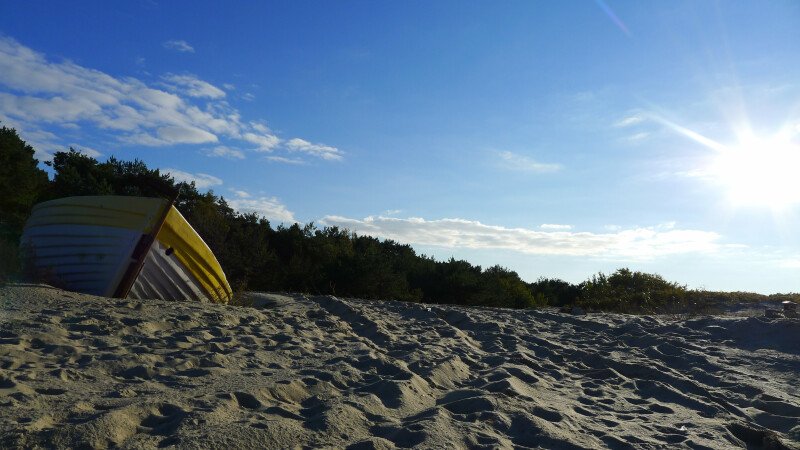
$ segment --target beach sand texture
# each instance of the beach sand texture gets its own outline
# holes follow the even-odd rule
[[[800,444],[800,320],[729,317],[675,318],[600,314],[573,316],[549,310],[526,311],[350,300],[296,295],[252,294],[260,308],[99,298],[46,287],[17,285],[0,288],[0,448],[329,448],[378,449],[402,447],[437,448],[720,448],[798,448]]]

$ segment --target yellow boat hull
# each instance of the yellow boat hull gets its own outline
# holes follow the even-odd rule
[[[21,243],[34,268],[50,282],[71,290],[105,296],[178,300],[194,300],[226,303],[232,298],[232,292],[222,269],[213,253],[182,215],[165,199],[114,196],[88,196],[57,199],[36,205],[26,225]]]

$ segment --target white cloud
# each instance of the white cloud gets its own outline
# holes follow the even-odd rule
[[[385,213],[387,216],[391,216],[396,215],[402,212],[402,210],[398,209],[388,209],[390,210],[386,210]]]
[[[38,129],[29,129],[23,124],[7,117],[0,112],[0,126],[3,126],[15,129],[20,137],[29,145],[35,149],[34,157],[40,161],[48,161],[52,160],[54,152],[65,150],[65,147],[55,142],[57,138],[53,133]]]
[[[670,222],[665,222],[656,226],[655,228],[659,230],[671,230],[675,228],[677,224],[675,221],[668,221]]]
[[[102,130],[116,131],[119,141],[153,146],[180,143],[214,142],[217,137],[211,135],[221,131],[235,138],[242,126],[236,119],[236,112],[221,103],[206,105],[204,109],[188,102],[176,94],[152,88],[133,78],[118,79],[98,71],[82,67],[70,62],[50,62],[42,55],[8,38],[0,38],[0,84],[10,91],[0,93],[0,113],[13,117],[26,124],[29,130],[41,125],[69,123],[93,125]]]
[[[165,49],[174,50],[179,52],[190,53],[194,53],[195,49],[187,42],[183,40],[168,40],[162,44]]]
[[[541,224],[539,229],[548,230],[571,230],[572,226],[571,225],[559,224]]]
[[[292,223],[297,222],[292,212],[287,209],[276,197],[260,197],[256,198],[246,197],[241,197],[227,201],[230,207],[242,213],[254,213],[269,220],[288,223]]]
[[[257,150],[267,152],[271,151],[280,144],[281,140],[277,136],[270,134],[258,134],[250,132],[251,133],[245,133],[242,137],[245,141],[258,145]]]
[[[216,157],[222,157],[230,159],[244,159],[245,157],[244,153],[237,149],[225,146],[217,146],[205,152],[207,156]]]
[[[225,92],[217,87],[194,76],[166,74],[159,83],[164,89],[154,88],[137,79],[130,77],[119,78],[66,61],[55,62],[10,38],[0,37],[0,120],[28,136],[46,132],[42,129],[54,125],[80,127],[86,135],[93,132],[117,139],[119,143],[149,146],[166,146],[178,144],[204,144],[217,142],[223,137],[255,144],[262,151],[272,151],[283,141],[271,132],[261,121],[243,121],[239,112],[225,101]],[[339,159],[340,152],[333,147],[312,144],[302,140],[296,140],[286,151],[301,151],[328,159]],[[35,148],[43,155],[66,147],[66,142],[58,142],[56,135],[49,138],[30,142],[43,145]],[[227,156],[238,158],[241,153],[229,152]]]
[[[650,133],[646,132],[638,132],[626,137],[626,140],[630,142],[638,142],[642,141],[646,139],[650,136]]]
[[[233,189],[231,190],[237,197],[242,198],[249,198],[252,196],[247,191],[241,190],[237,190]]]
[[[68,146],[72,148],[87,156],[94,158],[98,158],[104,154],[95,149],[82,145],[73,143]]]
[[[634,114],[621,119],[614,124],[615,127],[622,128],[629,127],[640,123],[644,121],[644,117],[638,114]]]
[[[242,95],[241,98],[247,101],[251,101],[255,100],[255,95],[251,93],[247,92]]]
[[[208,98],[216,99],[225,97],[225,92],[221,89],[205,81],[199,79],[195,76],[189,75],[165,74],[162,78],[171,90],[183,93],[191,97]]]
[[[228,83],[224,83],[223,86],[223,88],[229,91],[231,91],[236,89],[236,87],[234,84]]]
[[[362,220],[327,215],[320,222],[326,225],[337,226],[361,233],[408,243],[453,248],[488,249],[499,249],[538,255],[561,255],[645,260],[673,254],[716,252],[720,247],[717,243],[720,237],[717,233],[704,231],[678,229],[660,226],[629,229],[606,233],[563,231],[546,231],[486,225],[476,221],[457,219],[426,220],[421,218],[368,217]]]
[[[288,158],[280,156],[269,156],[264,158],[269,161],[287,164],[300,165],[306,164],[305,160],[294,158]]]
[[[501,167],[506,169],[536,173],[546,173],[559,171],[563,168],[560,164],[546,163],[542,163],[528,157],[507,151],[498,152]]]
[[[260,133],[265,134],[272,134],[271,131],[267,125],[263,123],[257,122],[250,122],[250,125],[252,129]]]
[[[201,129],[189,126],[169,126],[165,127],[162,127],[157,130],[158,137],[167,142],[175,144],[183,143],[190,144],[200,144],[204,143],[217,142],[218,140],[217,136],[211,133]]]
[[[197,189],[206,189],[216,185],[220,185],[224,182],[220,178],[204,173],[197,173],[195,174],[170,168],[161,169],[161,173],[169,173],[174,178],[176,182],[184,182],[189,183],[194,182]]]
[[[334,147],[321,144],[313,144],[305,140],[299,138],[295,138],[290,140],[286,143],[286,147],[291,151],[296,152],[301,152],[327,160],[342,160],[342,152]]]

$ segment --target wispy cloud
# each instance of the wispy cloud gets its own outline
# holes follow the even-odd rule
[[[221,157],[231,159],[244,159],[245,157],[244,153],[237,149],[226,146],[218,146],[206,151],[206,155],[212,157]]]
[[[198,144],[218,142],[217,136],[210,132],[193,126],[166,126],[158,128],[157,134],[163,144],[172,143]]]
[[[104,155],[100,151],[84,145],[73,143],[69,147],[74,149],[79,152],[83,154],[93,158],[97,158]]]
[[[620,129],[620,132],[628,134],[624,136],[621,136],[621,139],[629,143],[634,144],[642,142],[651,137],[651,130],[643,129],[644,126],[649,122],[650,118],[649,114],[640,110],[634,110],[612,124],[614,128]]]
[[[639,132],[628,136],[624,139],[632,143],[640,142],[646,139],[650,136],[650,133],[646,132]]]
[[[313,144],[305,140],[298,138],[294,138],[286,143],[286,147],[291,151],[304,153],[327,160],[341,160],[343,156],[341,151],[334,147],[322,144]]]
[[[169,146],[179,144],[204,144],[220,142],[221,138],[255,144],[258,151],[274,151],[283,140],[270,132],[261,120],[243,120],[240,113],[225,100],[226,95],[223,90],[193,75],[166,74],[156,83],[160,88],[155,88],[133,77],[116,77],[67,61],[55,62],[10,38],[0,36],[0,122],[16,128],[30,141],[45,159],[51,158],[50,152],[65,148],[66,142],[60,142],[57,136],[44,128],[58,127],[90,131],[115,139],[120,143],[148,146]],[[341,152],[334,147],[311,143],[295,138],[286,145],[285,151],[298,152],[328,160],[341,158]],[[240,157],[241,152],[217,152],[214,156]]]
[[[553,163],[545,163],[539,162],[531,158],[508,151],[502,151],[497,153],[500,161],[500,166],[508,170],[512,170],[519,171],[537,173],[549,173],[558,171],[562,169],[562,165]]]
[[[415,244],[455,248],[482,249],[499,249],[537,255],[560,255],[645,260],[667,255],[693,253],[710,253],[718,250],[720,236],[713,232],[676,228],[669,226],[659,226],[624,229],[606,233],[578,232],[565,230],[547,231],[487,225],[476,221],[457,219],[426,220],[421,218],[368,217],[360,220],[337,216],[325,216],[320,222],[326,225],[337,226],[370,235]]]
[[[216,99],[225,97],[226,93],[221,89],[205,81],[199,79],[193,75],[187,75],[167,74],[162,77],[168,89],[174,92],[182,93],[191,97]]]
[[[642,123],[646,119],[640,114],[632,114],[621,119],[614,123],[614,127],[621,128],[629,127],[635,125]]]
[[[249,124],[253,130],[254,130],[262,134],[271,134],[271,131],[267,125],[263,123],[255,121],[251,121]]]
[[[276,148],[280,144],[281,140],[277,136],[270,134],[258,134],[250,132],[243,135],[243,139],[246,141],[257,145],[257,150],[269,152]]]
[[[245,191],[235,191],[236,198],[228,200],[228,204],[234,209],[242,213],[254,213],[269,220],[287,223],[293,223],[297,221],[291,211],[275,197],[254,197]]]
[[[7,116],[0,111],[0,125],[15,129],[18,133],[27,143],[33,147],[35,152],[34,157],[40,161],[50,161],[53,157],[53,153],[57,151],[63,151],[66,147],[62,144],[58,142],[58,137],[54,134],[36,127],[31,127],[21,122]],[[73,148],[78,145],[72,144]]]
[[[296,158],[290,158],[279,156],[269,156],[264,158],[272,162],[288,164],[297,165],[302,165],[307,163],[304,160]]]
[[[184,40],[168,40],[162,44],[165,49],[172,50],[185,53],[194,53],[195,49],[187,42]]]
[[[207,189],[211,187],[223,184],[223,182],[220,178],[204,173],[191,173],[171,168],[160,169],[162,173],[168,173],[178,182],[184,182],[189,183],[194,182],[197,189]]]
[[[571,225],[559,224],[541,224],[539,229],[548,230],[565,231],[570,230],[573,228]]]
[[[0,38],[0,83],[10,91],[0,93],[0,114],[12,117],[31,128],[42,125],[80,124],[93,126],[100,130],[113,133],[122,142],[154,146],[175,144],[216,142],[218,133],[236,137],[242,128],[235,111],[221,103],[194,104],[176,94],[152,88],[133,78],[118,79],[101,72],[79,66],[71,62],[50,62],[42,55],[8,38]]]

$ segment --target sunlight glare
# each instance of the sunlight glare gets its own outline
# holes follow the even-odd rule
[[[739,145],[727,147],[723,151],[719,151],[711,167],[714,178],[725,186],[731,203],[737,206],[767,206],[777,210],[782,210],[800,202],[800,145],[791,141],[791,137],[784,132],[770,138],[759,138],[748,133],[740,139]]]

